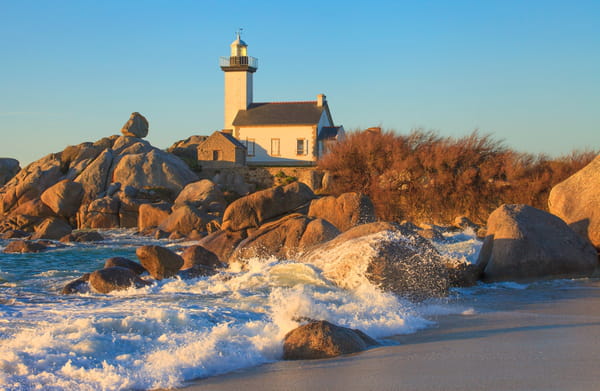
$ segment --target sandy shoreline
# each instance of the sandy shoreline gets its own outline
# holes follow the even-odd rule
[[[600,282],[596,280],[579,285],[575,288],[551,289],[541,291],[515,290],[492,297],[473,297],[471,303],[476,313],[469,315],[452,315],[437,317],[438,326],[414,334],[394,337],[401,345],[376,348],[360,354],[327,360],[287,362],[279,362],[229,374],[197,380],[184,389],[189,391],[196,390],[588,390],[600,390]]]

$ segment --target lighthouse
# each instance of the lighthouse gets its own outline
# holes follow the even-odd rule
[[[258,68],[258,59],[248,56],[247,49],[248,45],[241,38],[239,30],[236,35],[236,39],[230,44],[230,57],[220,57],[220,66],[224,73],[225,82],[224,99],[224,130],[230,131],[234,130],[233,121],[240,110],[247,110],[252,103],[253,99],[253,74]]]

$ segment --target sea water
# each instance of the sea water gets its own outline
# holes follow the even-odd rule
[[[173,278],[155,282],[151,286],[104,294],[90,292],[64,296],[60,292],[65,284],[87,272],[99,269],[108,257],[121,256],[136,260],[135,249],[142,244],[160,244],[176,251],[195,242],[174,243],[135,236],[132,231],[107,231],[105,241],[93,244],[76,244],[35,254],[0,254],[0,388],[12,390],[50,389],[55,390],[73,390],[154,389],[182,386],[187,380],[214,375],[281,359],[284,336],[304,319],[324,319],[343,326],[361,329],[384,344],[388,335],[411,333],[433,324],[431,317],[443,314],[474,313],[468,298],[478,289],[493,289],[485,287],[454,291],[449,298],[417,304],[382,291],[357,273],[352,281],[362,278],[361,283],[340,284],[328,279],[316,265],[289,260],[252,259],[243,267],[236,263],[214,276],[185,280]],[[481,244],[471,231],[448,235],[444,241],[435,244],[443,254],[470,262],[475,262]],[[321,254],[320,264],[336,261],[353,253],[368,258],[368,242],[363,241],[355,247],[344,246],[345,254]],[[494,285],[494,289],[522,289],[521,285],[510,286]],[[381,239],[376,236],[370,238],[371,243]],[[8,242],[0,240],[0,249]]]

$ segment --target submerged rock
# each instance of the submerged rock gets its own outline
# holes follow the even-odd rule
[[[505,204],[494,211],[488,219],[487,234],[477,263],[483,271],[485,280],[526,280],[535,278],[585,276],[591,275],[598,264],[598,256],[596,251],[587,239],[583,238],[570,229],[564,221],[553,215],[530,206],[518,204]]]
[[[127,258],[123,257],[112,257],[105,260],[104,268],[121,267],[129,269],[133,271],[136,275],[140,275],[147,271],[142,265]]]
[[[16,240],[8,243],[4,250],[4,253],[35,253],[43,251],[49,247],[45,243],[33,241],[25,240]]]
[[[83,243],[88,242],[95,242],[104,240],[104,237],[99,233],[95,231],[80,231],[76,232],[73,232],[61,238],[60,237],[60,242],[66,243],[75,242]]]
[[[66,284],[61,291],[61,294],[65,294],[86,293],[89,289],[89,284],[88,284],[91,273],[85,273],[84,275]]]
[[[90,286],[97,292],[106,294],[113,291],[124,290],[128,289],[132,286],[138,288],[149,285],[150,283],[139,278],[131,269],[116,266],[99,270],[98,270],[90,274],[89,281]]]
[[[347,328],[335,325],[326,321],[314,321],[299,327],[291,331],[284,336],[283,357],[286,360],[321,359],[333,357],[341,355],[359,352],[365,350],[370,346],[379,345],[376,341],[361,331]]]

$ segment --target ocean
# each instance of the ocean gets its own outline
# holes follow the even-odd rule
[[[421,329],[434,326],[436,317],[449,314],[470,315],[479,310],[478,297],[495,297],[493,292],[530,289],[535,296],[536,284],[499,283],[452,290],[450,297],[417,303],[381,291],[357,272],[350,285],[332,281],[317,265],[288,260],[251,259],[245,267],[235,263],[214,276],[185,280],[175,278],[159,281],[147,287],[105,294],[91,292],[69,295],[59,293],[65,284],[87,272],[101,268],[106,258],[120,256],[136,260],[135,248],[145,244],[159,244],[177,251],[196,242],[176,243],[136,236],[132,230],[104,231],[105,241],[93,244],[75,244],[35,254],[0,254],[0,388],[10,390],[87,390],[148,389],[181,387],[188,381],[281,360],[283,337],[304,318],[323,319],[343,326],[360,329],[385,344],[397,343],[385,338],[393,335],[413,333]],[[481,244],[471,231],[448,234],[436,247],[444,254],[471,262],[476,260]],[[347,246],[343,249],[347,254],[321,254],[318,265],[333,262],[352,253],[361,257],[370,256],[362,241],[357,247]],[[562,280],[561,284],[578,284],[577,280]],[[0,250],[8,242],[0,240]],[[375,235],[368,240],[381,240]]]

